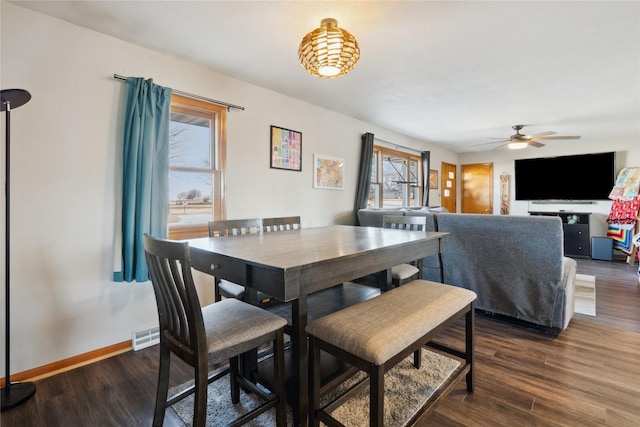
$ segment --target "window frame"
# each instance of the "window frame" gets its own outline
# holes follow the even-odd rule
[[[409,171],[411,162],[416,162],[418,167],[417,186],[418,191],[417,206],[422,206],[423,192],[423,181],[422,177],[424,173],[421,156],[402,151],[392,149],[378,145],[374,145],[372,163],[372,167],[370,183],[370,195],[373,193],[373,207],[378,208],[384,208],[384,166],[383,164],[385,157],[394,157],[406,160],[407,164],[407,171]],[[402,192],[403,206],[408,206],[404,203],[405,197],[407,201],[411,199],[409,195],[409,188],[405,187]],[[368,203],[371,203],[372,198],[368,197]],[[408,182],[411,177],[404,177]]]
[[[171,112],[180,112],[209,119],[211,123],[211,146],[210,150],[211,158],[210,168],[195,168],[169,165],[169,172],[212,172],[212,198],[213,210],[211,220],[225,219],[226,213],[225,177],[226,173],[226,123],[227,107],[176,94],[172,94],[171,101]],[[168,239],[180,240],[208,236],[208,223],[203,224],[168,225]]]

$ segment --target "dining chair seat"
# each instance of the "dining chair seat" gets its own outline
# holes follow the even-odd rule
[[[218,282],[218,291],[222,297],[227,298],[232,298],[242,300],[244,300],[245,291],[245,287],[229,281],[223,279]]]
[[[418,277],[419,273],[419,269],[411,264],[402,264],[392,267],[391,269],[392,283],[396,286],[414,280]],[[397,281],[398,285],[395,284]]]
[[[383,227],[386,228],[417,231],[426,231],[426,217],[419,216],[387,215],[383,215]],[[422,260],[418,259],[412,264],[405,263],[391,268],[392,286],[397,287],[414,280],[421,278]]]

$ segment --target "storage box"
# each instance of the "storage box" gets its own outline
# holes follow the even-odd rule
[[[611,261],[613,257],[613,240],[609,238],[605,237],[592,237],[592,259],[599,260],[604,260]]]

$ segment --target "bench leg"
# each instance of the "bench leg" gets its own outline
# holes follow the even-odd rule
[[[381,366],[373,366],[370,375],[370,427],[380,427],[384,426],[384,368]]]
[[[465,356],[466,362],[470,368],[466,376],[467,392],[472,393],[474,389],[474,323],[475,321],[474,304],[471,302],[470,309],[465,316]]]

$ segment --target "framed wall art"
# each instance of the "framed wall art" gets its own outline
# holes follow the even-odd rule
[[[344,190],[344,160],[342,159],[316,154],[314,154],[314,188],[340,190]]]
[[[438,187],[438,171],[436,170],[430,170],[429,173],[429,189],[437,189]]]
[[[302,148],[302,133],[300,132],[271,125],[270,130],[270,168],[298,171],[302,170],[301,156]]]

